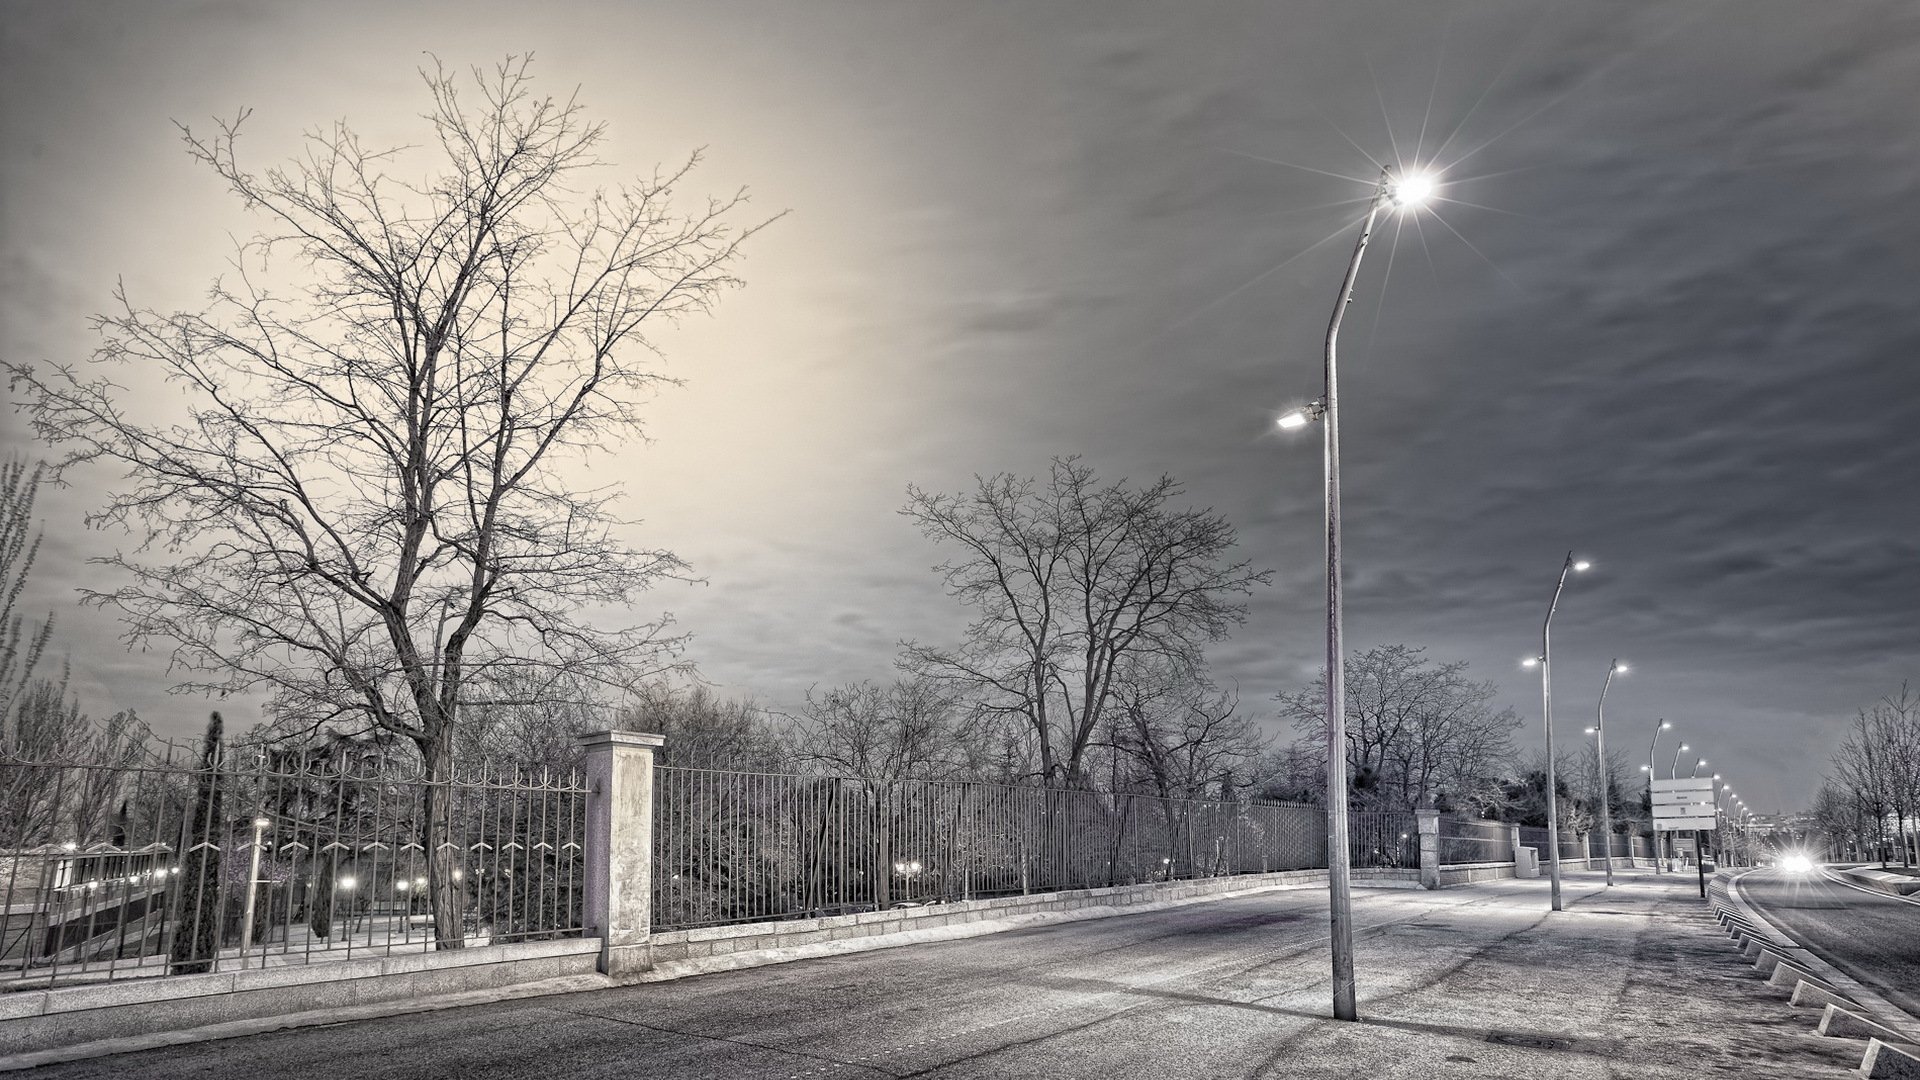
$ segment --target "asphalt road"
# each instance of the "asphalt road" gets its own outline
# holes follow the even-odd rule
[[[1608,890],[1595,874],[1569,874],[1567,912],[1548,913],[1545,881],[1505,881],[1442,891],[1356,889],[1355,915],[1361,1025],[1330,1020],[1324,890],[1272,892],[1112,918],[1033,927],[980,937],[843,955],[662,983],[533,998],[140,1052],[32,1069],[29,1080],[238,1080],[499,1078],[749,1080],[1005,1080],[1009,1078],[1247,1078],[1251,1080],[1485,1080],[1490,1077],[1566,1080],[1697,1080],[1698,1076],[1844,1078],[1860,1049],[1816,1038],[1728,942],[1690,888],[1632,873]]]
[[[1796,874],[1770,868],[1741,877],[1739,887],[1745,900],[1810,952],[1862,983],[1911,1015],[1920,1018],[1920,904],[1888,895],[1863,891],[1836,882],[1826,873]]]

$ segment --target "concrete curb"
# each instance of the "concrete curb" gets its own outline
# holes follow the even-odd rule
[[[1827,1005],[1837,1005],[1846,1009],[1858,1009],[1858,1005],[1842,995],[1803,981],[1797,984],[1789,1001],[1790,1006],[1798,1008],[1822,1008]]]
[[[1829,1003],[1825,1008],[1817,1029],[1817,1034],[1827,1037],[1845,1038],[1878,1039],[1884,1042],[1903,1042],[1899,1033],[1859,1014]]]
[[[1786,961],[1781,961],[1776,967],[1773,974],[1768,980],[1770,985],[1786,988],[1790,996],[1800,983],[1809,984],[1832,993],[1838,993],[1837,988],[1814,975]]]
[[[1868,1040],[1857,1075],[1872,1080],[1920,1080],[1920,1059],[1909,1052],[1907,1033],[1864,1015],[1868,1007],[1881,1017],[1911,1020],[1906,1014],[1795,943],[1745,902],[1734,886],[1749,870],[1732,878],[1714,902],[1716,916],[1740,945],[1744,956],[1752,957],[1754,970],[1766,976],[1768,984],[1790,990],[1789,1006],[1823,1008],[1816,1032],[1819,1037]],[[1752,929],[1748,934],[1731,928],[1735,920]]]
[[[1880,1022],[1895,1025],[1908,1042],[1920,1042],[1920,1018],[1911,1017],[1873,991],[1804,949],[1765,920],[1764,916],[1746,904],[1737,887],[1739,878],[1755,871],[1749,870],[1733,878],[1735,887],[1729,889],[1725,903],[1728,910],[1754,924],[1763,938],[1775,943],[1777,951],[1791,963],[1812,973],[1825,982],[1831,991],[1852,1000],[1856,1008],[1873,1016]]]
[[[1920,1080],[1920,1046],[1888,1044],[1877,1038],[1870,1039],[1862,1064],[1855,1074],[1870,1080]]]

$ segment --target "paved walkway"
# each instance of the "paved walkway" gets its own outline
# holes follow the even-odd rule
[[[1503,881],[1435,892],[1362,888],[1355,893],[1362,1024],[1330,1021],[1324,891],[1273,891],[1126,917],[1037,927],[983,937],[826,958],[665,983],[529,999],[135,1053],[36,1069],[33,1077],[185,1078],[608,1078],[1201,1077],[1552,1078],[1846,1077],[1864,1044],[1812,1035],[1818,1014],[1789,1008],[1782,990],[1765,985],[1716,926],[1689,879],[1629,871],[1609,890],[1594,872],[1567,875],[1567,912],[1548,913],[1546,881]]]

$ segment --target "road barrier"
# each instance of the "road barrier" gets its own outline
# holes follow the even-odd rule
[[[1753,960],[1753,970],[1766,977],[1768,984],[1788,990],[1790,1007],[1821,1009],[1815,1033],[1826,1038],[1866,1040],[1861,1065],[1856,1075],[1870,1080],[1920,1080],[1920,1040],[1905,1028],[1913,1020],[1903,1015],[1896,1021],[1892,1007],[1881,1003],[1884,1013],[1875,1017],[1865,1003],[1879,1000],[1801,949],[1737,898],[1728,877],[1717,874],[1708,892],[1714,916],[1742,946],[1742,955]]]

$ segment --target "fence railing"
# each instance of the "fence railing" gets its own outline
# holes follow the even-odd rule
[[[113,979],[282,965],[581,934],[582,851],[585,788],[575,776],[488,766],[429,782],[406,757],[381,753],[318,757],[297,753],[251,753],[207,766],[195,754],[174,750],[129,767],[0,758],[0,991]]]
[[[1510,862],[1514,859],[1509,825],[1490,821],[1442,816],[1439,821],[1439,860],[1441,865]]]
[[[1295,804],[1174,799],[1149,795],[1015,786],[963,781],[879,780],[656,767],[653,926],[668,929],[844,913],[899,905],[1325,866],[1325,814],[1319,807]]]
[[[1350,855],[1351,865],[1356,868],[1417,869],[1420,865],[1420,847],[1416,816],[1410,813],[1391,811],[1349,811]]]

